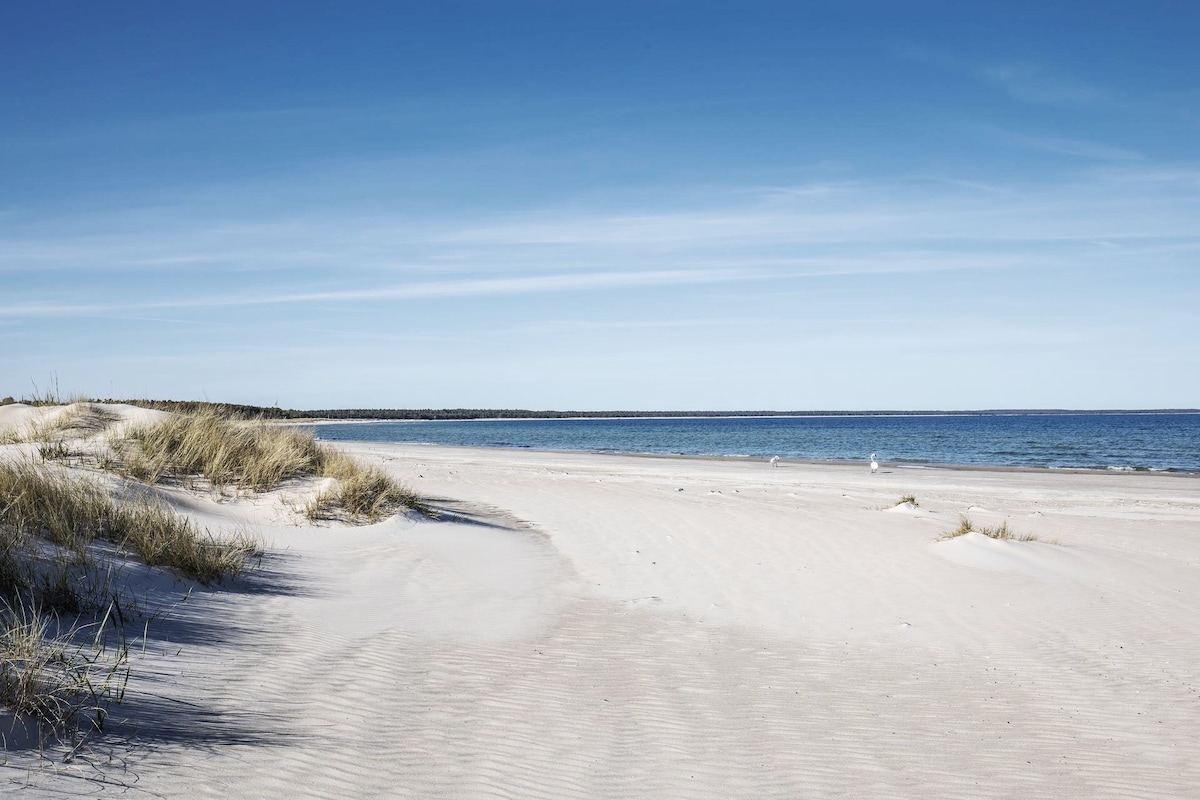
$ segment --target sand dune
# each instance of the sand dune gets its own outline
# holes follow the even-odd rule
[[[414,798],[1195,797],[1200,786],[1200,493],[1193,477],[895,469],[711,460],[365,445],[353,451],[382,465],[445,509],[441,521],[405,517],[361,528],[297,525],[286,514],[287,493],[251,503],[167,491],[181,510],[214,529],[250,523],[270,544],[261,569],[226,591],[198,590],[156,622],[113,730],[79,761],[28,771],[32,754],[9,752],[0,780],[32,797],[122,792],[129,797],[409,797]],[[975,534],[939,542],[964,513],[983,526],[1003,523],[1040,541],[997,541]],[[919,505],[896,508],[911,493]]]

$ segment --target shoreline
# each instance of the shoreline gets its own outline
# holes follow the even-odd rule
[[[830,419],[853,418],[930,418],[963,417],[1060,416],[1112,416],[1119,415],[1142,416],[1177,416],[1200,415],[1200,409],[1152,409],[1032,410],[939,411],[851,412],[779,413],[750,413],[652,412],[609,415],[580,415],[558,416],[558,412],[550,412],[544,416],[498,416],[423,418],[416,417],[342,418],[320,417],[267,420],[281,424],[352,424],[407,423],[492,422],[549,421],[557,420],[572,421],[659,420],[734,419]]]
[[[741,461],[755,463],[769,461],[769,457],[742,455],[696,454],[584,450],[506,446],[467,445],[425,442],[395,442],[375,440],[341,439],[322,439],[318,437],[320,441],[337,446],[352,447],[360,445],[470,449],[487,451],[568,454],[666,459],[714,461]],[[886,467],[909,471],[936,470],[951,471],[994,471],[999,472],[1061,474],[1155,476],[1186,478],[1200,478],[1200,473],[1174,469],[1161,469],[1061,467],[1046,467],[1009,465],[924,463],[920,464],[880,461],[880,470]],[[785,465],[863,467],[870,461],[803,459],[781,457],[779,463]]]
[[[320,421],[309,423],[307,428],[326,441],[366,440],[491,447],[724,458],[781,458],[812,463],[856,462],[877,451],[884,462],[896,468],[988,468],[1200,475],[1200,415],[1150,415],[1144,419],[1128,414],[1054,416],[1005,415],[829,418],[786,417],[533,419]]]

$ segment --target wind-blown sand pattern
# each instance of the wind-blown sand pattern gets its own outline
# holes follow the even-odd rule
[[[270,543],[261,569],[226,591],[198,591],[158,622],[110,734],[92,744],[85,760],[28,771],[33,756],[14,751],[0,772],[6,794],[32,797],[121,793],[126,797],[703,798],[881,797],[886,798],[1184,798],[1200,794],[1200,483],[1189,477],[880,468],[845,466],[484,450],[364,444],[351,451],[380,464],[446,511],[439,521],[402,517],[369,527],[296,525],[277,497],[225,502],[164,489],[185,512],[214,529],[249,523]],[[1003,523],[1039,542],[997,541],[975,534],[938,542],[964,513],[981,526]],[[920,505],[894,507],[908,493]]]

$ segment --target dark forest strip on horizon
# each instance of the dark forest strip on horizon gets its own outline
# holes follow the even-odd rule
[[[957,416],[1063,414],[1200,414],[1200,409],[1139,409],[1117,410],[1027,409],[947,410],[816,410],[794,411],[754,410],[677,410],[637,411],[623,410],[589,411],[509,409],[472,409],[462,408],[440,409],[362,408],[336,409],[288,409],[241,404],[194,401],[131,399],[98,399],[91,402],[126,404],[167,411],[194,413],[208,408],[236,418],[278,420],[447,421],[487,419],[655,418],[714,417],[839,417],[862,416]]]

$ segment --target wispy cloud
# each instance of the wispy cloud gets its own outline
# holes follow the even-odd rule
[[[779,281],[801,280],[851,275],[889,274],[1011,267],[1020,261],[1020,256],[1001,253],[957,253],[911,248],[897,251],[877,250],[866,256],[839,254],[824,257],[738,258],[696,258],[697,263],[685,269],[556,273],[384,284],[365,284],[358,287],[304,291],[261,290],[248,294],[233,283],[234,290],[166,299],[146,292],[133,301],[125,297],[107,302],[12,301],[0,305],[0,320],[70,316],[152,320],[145,314],[157,311],[196,309],[219,309],[295,305],[329,306],[334,304],[473,297],[491,297],[689,286],[726,283],[779,285]],[[161,320],[185,324],[188,320]]]
[[[585,319],[571,320],[548,320],[522,326],[522,330],[529,332],[552,332],[557,333],[583,331],[628,331],[725,328],[734,327],[758,327],[762,325],[762,319],[744,318],[703,318],[701,319],[664,319],[608,320]]]
[[[946,70],[955,71],[963,71],[965,67],[964,60],[945,51],[912,41],[906,41],[897,43],[891,47],[891,52],[900,59],[925,64]]]
[[[0,317],[96,316],[127,310],[206,308],[418,299],[546,293],[712,283],[761,279],[767,274],[744,270],[693,269],[638,272],[577,273],[427,282],[308,292],[210,295],[169,300],[148,300],[136,303],[88,304],[54,303],[18,303],[0,307]]]
[[[67,217],[33,230],[0,232],[0,318],[109,315],[157,317],[162,310],[346,304],[363,302],[618,291],[689,285],[786,282],[818,277],[1068,265],[1098,251],[1097,240],[1121,245],[1121,254],[1154,248],[1153,259],[1174,264],[1200,242],[1193,222],[1200,213],[1200,172],[1195,167],[1144,162],[1138,153],[1095,142],[1036,136],[989,128],[1012,145],[1072,154],[1091,163],[1071,174],[1036,183],[979,181],[924,174],[905,180],[771,187],[736,187],[690,200],[678,192],[672,199],[642,197],[617,207],[529,208],[467,220],[448,214],[417,221],[400,211],[332,208],[289,217],[265,215],[230,203],[224,219],[213,219],[184,206],[144,222],[128,211],[116,213],[108,234],[96,235],[104,221],[89,217],[81,227]]]
[[[958,56],[942,50],[909,42],[893,47],[893,52],[900,58],[934,67],[945,71],[967,76],[998,89],[1014,99],[1024,102],[1053,106],[1070,106],[1079,107],[1114,103],[1115,99],[1111,92],[1101,87],[1042,64],[1028,61],[988,62],[975,58]]]
[[[741,270],[665,270],[642,272],[575,273],[416,283],[365,289],[325,291],[277,295],[272,297],[246,297],[225,299],[221,304],[236,305],[254,305],[270,303],[296,303],[479,296],[557,292],[725,282],[765,277]]]
[[[998,136],[1010,143],[1034,150],[1100,161],[1124,162],[1129,161],[1146,161],[1146,156],[1134,150],[1087,140],[1073,138],[1019,133],[998,128],[989,128]]]
[[[1111,101],[1111,96],[1100,88],[1063,74],[1057,74],[1041,66],[1030,63],[1011,63],[982,67],[981,74],[986,80],[1004,91],[1012,97],[1021,101],[1058,106],[1082,106]]]

